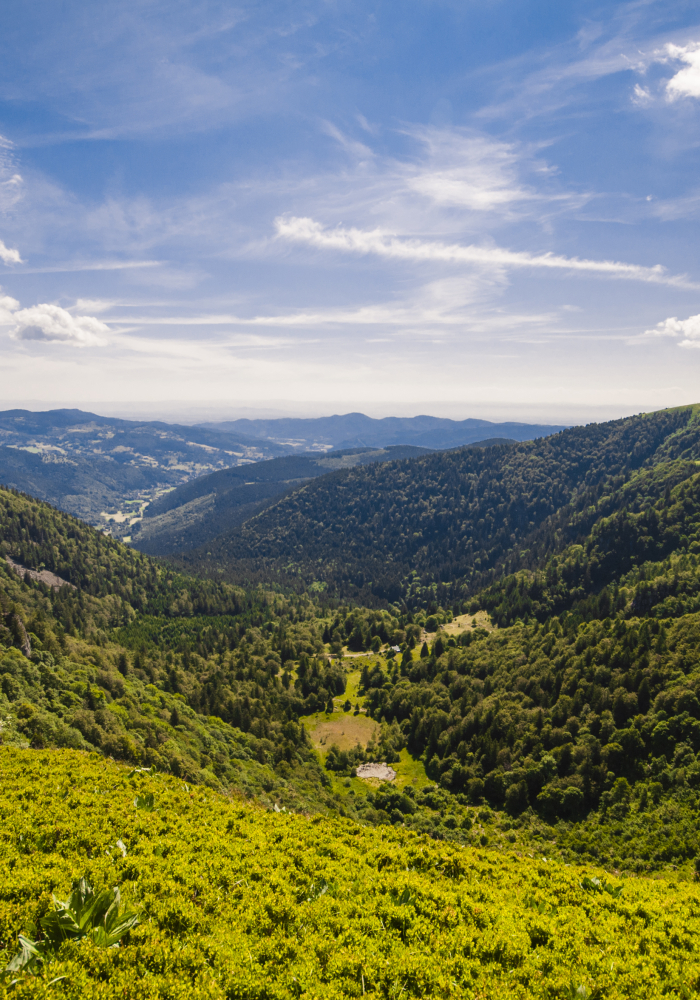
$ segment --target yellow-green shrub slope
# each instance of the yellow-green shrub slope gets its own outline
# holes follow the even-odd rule
[[[71,750],[44,752],[0,749],[0,932],[4,964],[15,951],[18,931],[29,931],[51,904],[50,891],[65,895],[73,879],[86,875],[96,888],[120,884],[124,900],[140,909],[142,922],[120,949],[98,950],[91,944],[67,945],[38,979],[22,974],[13,987],[7,978],[2,995],[17,997],[239,998],[324,997],[560,997],[686,997],[700,986],[700,889],[691,883],[623,879],[621,896],[583,890],[582,879],[594,872],[542,861],[439,844],[398,828],[368,829],[343,820],[271,813],[169,777],[139,774],[93,755]],[[134,807],[135,796],[151,790],[155,798],[153,813]]]

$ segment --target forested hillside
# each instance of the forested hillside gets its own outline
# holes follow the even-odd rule
[[[143,520],[134,526],[131,543],[142,551],[155,555],[167,555],[192,549],[207,543],[224,531],[245,521],[283,494],[333,470],[426,454],[427,449],[397,446],[388,448],[356,449],[335,452],[288,456],[230,468],[199,477],[162,495],[146,507]]]
[[[357,468],[325,477],[286,497],[242,526],[188,557],[185,564],[202,572],[243,575],[252,568],[325,585],[330,593],[353,597],[364,602],[401,600],[416,608],[436,597],[441,605],[458,603],[488,583],[505,560],[512,570],[543,535],[555,546],[587,531],[581,512],[621,489],[635,472],[665,462],[700,458],[700,422],[696,408],[687,407],[596,425],[568,429],[547,438],[508,447],[472,448],[374,467]]]
[[[182,577],[66,515],[22,495],[0,489],[0,673],[4,744],[96,748],[108,755],[182,775],[192,781],[240,788],[264,797],[266,791],[311,807],[323,807],[324,775],[298,721],[305,699],[321,688],[327,675],[310,676],[304,695],[285,689],[280,680],[280,649],[287,638],[312,655],[321,645],[313,624],[315,610],[308,598],[287,599],[271,592],[245,592],[232,586]],[[67,582],[57,589],[18,573],[4,560],[5,554],[31,570],[51,569]],[[226,677],[234,687],[222,698]],[[342,674],[331,680],[342,687]]]
[[[480,604],[487,608],[499,624],[511,623],[517,618],[533,617],[542,622],[552,615],[573,608],[585,618],[604,618],[628,606],[634,613],[659,617],[674,616],[699,609],[700,581],[696,567],[700,546],[700,474],[697,461],[670,461],[632,475],[623,487],[574,513],[570,511],[546,524],[531,540],[531,548],[504,562],[504,571],[512,564],[529,568],[503,574],[479,596]]]

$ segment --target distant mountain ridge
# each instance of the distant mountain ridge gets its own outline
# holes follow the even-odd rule
[[[371,418],[360,412],[317,418],[290,418],[256,419],[244,418],[232,421],[202,423],[202,427],[272,441],[302,450],[348,449],[358,447],[386,447],[392,445],[410,445],[441,450],[478,442],[492,437],[518,441],[530,440],[550,435],[564,429],[564,425],[529,424],[518,422],[506,422],[498,423],[472,418],[459,421],[431,416]]]
[[[50,440],[70,451],[81,451],[79,438],[94,430],[106,452],[111,452],[120,447],[121,438],[126,436],[127,442],[121,449],[136,454],[135,445],[146,442],[151,434],[158,434],[163,441],[209,447],[219,450],[236,447],[255,449],[254,457],[260,457],[260,447],[266,448],[266,453],[279,453],[280,449],[241,433],[233,435],[229,431],[160,421],[137,420],[109,417],[78,409],[60,409],[44,411],[30,411],[22,409],[0,410],[0,441],[5,445],[23,445],[36,438],[47,447]],[[106,436],[111,433],[120,440],[110,446],[107,442],[114,440]],[[161,450],[167,450],[165,445],[161,445]]]

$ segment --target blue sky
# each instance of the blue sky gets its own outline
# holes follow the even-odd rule
[[[104,411],[226,416],[251,411],[315,414],[358,409],[376,415],[430,412],[450,416],[575,421],[700,401],[700,11],[697,4],[644,1],[624,4],[519,0],[364,2],[229,3],[145,0],[93,4],[5,0],[0,45],[0,343],[4,405],[81,405]]]

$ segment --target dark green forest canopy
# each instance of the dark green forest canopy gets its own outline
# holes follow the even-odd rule
[[[671,618],[700,608],[700,576],[697,569],[697,557],[700,552],[700,472],[697,462],[672,460],[632,475],[624,486],[572,515],[551,519],[538,534],[528,552],[521,554],[517,562],[533,568],[502,576],[479,595],[480,605],[488,610],[497,624],[504,625],[534,617],[540,622],[571,609],[584,619],[603,618],[618,611]],[[578,542],[566,545],[566,538],[576,537]]]
[[[417,797],[418,804],[444,810],[449,799],[487,805],[512,817],[515,829],[535,814],[552,827],[539,833],[545,850],[567,851],[638,871],[669,862],[677,864],[700,857],[700,832],[697,819],[700,798],[700,613],[670,621],[633,618],[577,623],[575,616],[501,630],[490,634],[466,633],[458,644],[395,670],[366,670],[362,680],[374,718],[399,727],[412,754],[421,756],[439,791]],[[392,803],[392,793],[387,789],[383,802]]]
[[[182,565],[203,574],[232,578],[263,569],[273,578],[327,585],[328,592],[355,597],[359,602],[404,601],[411,607],[424,605],[437,595],[438,603],[453,605],[487,584],[505,561],[513,570],[551,518],[559,517],[559,529],[570,543],[580,511],[621,488],[635,472],[677,459],[692,460],[700,456],[700,424],[695,408],[689,407],[565,430],[541,441],[483,449],[463,449],[377,467],[364,467],[330,475],[290,495],[237,530],[209,544],[207,549],[183,558]]]
[[[305,596],[289,598],[269,590],[248,590],[178,574],[47,505],[13,491],[0,489],[0,702],[4,715],[1,739],[42,746],[94,747],[112,756],[186,776],[189,780],[248,789],[255,794],[276,788],[283,801],[323,804],[323,775],[298,718],[307,700],[323,687],[326,676],[321,666],[311,673],[304,693],[286,689],[280,678],[281,651],[313,658],[322,645],[313,624],[318,608]],[[32,571],[50,570],[69,582],[58,590],[18,574],[4,560],[5,554]]]

